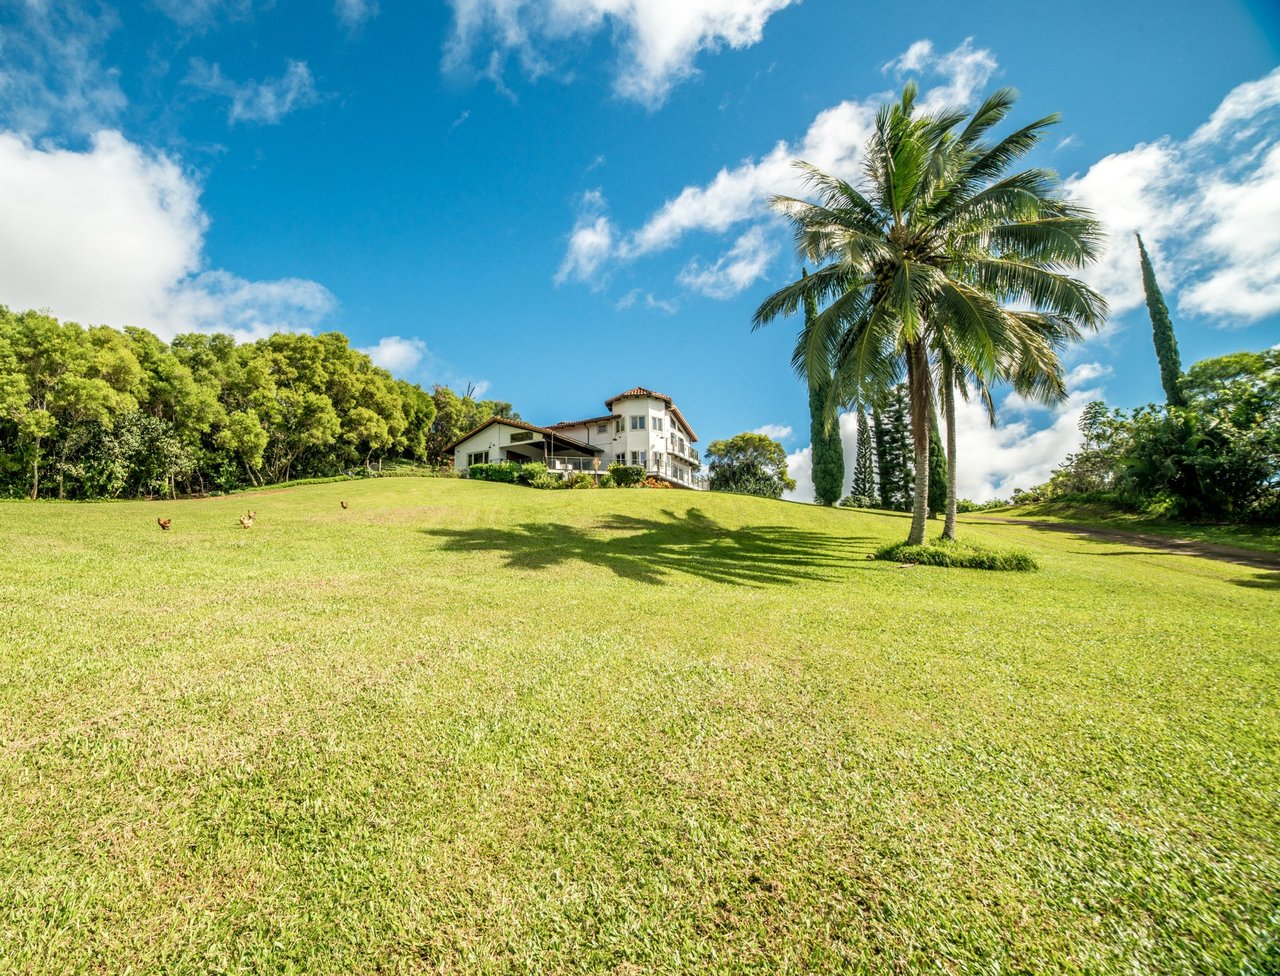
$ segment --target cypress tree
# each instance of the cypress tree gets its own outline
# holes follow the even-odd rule
[[[844,458],[838,422],[828,431],[824,421],[824,410],[830,384],[830,377],[821,386],[809,385],[809,404],[811,427],[811,444],[812,476],[815,492],[815,502],[829,506],[839,500],[844,476]],[[805,320],[807,325],[813,321],[817,314],[816,302],[810,295],[805,298]],[[824,363],[824,377],[830,372],[828,366]],[[807,271],[802,271],[803,276],[807,278]]]
[[[1181,389],[1182,374],[1176,338],[1167,308],[1157,281],[1151,261],[1140,236],[1135,234],[1139,246],[1144,290],[1153,332],[1153,340],[1159,364],[1162,384],[1168,406],[1186,407],[1186,401]]]
[[[936,518],[939,512],[945,511],[947,502],[947,462],[936,413],[931,416],[929,460],[930,472],[928,498],[928,507],[931,518]]]
[[[876,493],[876,483],[874,467],[874,458],[875,450],[870,429],[865,411],[859,410],[857,416],[856,464],[851,489],[851,494],[858,497],[874,500]]]

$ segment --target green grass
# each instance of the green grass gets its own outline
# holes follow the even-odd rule
[[[383,479],[185,502],[94,505],[0,503],[0,973],[32,973],[1096,973],[1275,972],[1280,951],[1280,574],[1006,525],[962,526],[964,539],[1033,553],[1041,573],[979,573],[871,562],[869,553],[906,535],[907,518],[676,491],[547,491],[444,479]],[[249,506],[259,519],[247,532],[234,519]]]
[[[978,513],[968,517],[980,518],[982,514],[1084,525],[1154,534],[1269,552],[1280,553],[1280,526],[1264,526],[1201,524],[1176,522],[1125,511],[1107,504],[1078,502],[1043,502]]]
[[[959,539],[951,540],[935,538],[914,546],[903,541],[888,544],[876,550],[873,557],[877,560],[947,568],[1029,572],[1039,569],[1039,564],[1027,551],[1018,549],[996,549]]]

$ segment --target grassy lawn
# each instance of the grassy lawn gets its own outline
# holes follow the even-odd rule
[[[1202,524],[1171,522],[1121,510],[1106,504],[1071,502],[1046,502],[990,511],[990,515],[1093,526],[1154,534],[1276,553],[1280,553],[1280,527]],[[978,518],[982,512],[971,517]]]
[[[1280,958],[1280,574],[1006,525],[963,526],[967,539],[1030,550],[1045,569],[1027,574],[910,568],[865,559],[876,546],[906,536],[906,518],[675,491],[548,491],[444,480],[390,479],[173,503],[0,505],[0,973],[304,973],[1170,973],[1277,972]],[[235,523],[246,506],[259,516],[250,532]]]

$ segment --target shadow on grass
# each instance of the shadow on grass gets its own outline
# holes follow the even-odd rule
[[[839,579],[854,567],[867,568],[865,539],[839,538],[820,533],[781,526],[757,526],[728,530],[695,507],[681,515],[666,509],[658,519],[614,514],[586,528],[556,523],[527,522],[509,528],[423,529],[424,534],[441,539],[445,552],[496,552],[505,555],[507,567],[531,570],[543,569],[576,560],[609,570],[625,579],[653,584],[664,583],[673,571],[688,574],[716,582],[750,586],[779,585]]]
[[[1250,579],[1237,581],[1237,585],[1253,588],[1280,590],[1280,572],[1272,572],[1268,573],[1262,573]]]

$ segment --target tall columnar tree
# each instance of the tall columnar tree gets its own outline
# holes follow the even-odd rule
[[[936,518],[939,513],[946,511],[948,490],[948,474],[947,459],[941,436],[936,413],[930,419],[930,443],[929,462],[931,467],[929,479],[928,509],[930,518]]]
[[[876,481],[874,465],[875,448],[866,411],[859,409],[857,415],[856,463],[851,490],[853,496],[870,500],[876,498]]]
[[[963,111],[917,112],[914,83],[907,85],[899,102],[882,106],[863,154],[863,179],[859,185],[799,162],[817,201],[775,196],[773,206],[791,221],[801,259],[817,263],[817,270],[766,298],[753,317],[757,327],[795,312],[809,294],[822,310],[807,331],[805,364],[821,371],[836,351],[832,399],[842,404],[871,404],[906,373],[915,475],[913,514],[908,542],[923,542],[928,508],[930,417],[934,402],[934,374],[943,330],[953,353],[983,378],[996,378],[1001,360],[1046,342],[1035,327],[1053,319],[1095,328],[1106,311],[1104,299],[1071,274],[1096,259],[1103,234],[1091,214],[1058,197],[1057,175],[1039,168],[1010,173],[1012,165],[1032,151],[1057,116],[1048,116],[992,142],[985,136],[1006,118],[1017,97],[1010,88],[995,92],[970,117]]]
[[[1176,338],[1170,317],[1151,262],[1140,235],[1135,234],[1138,242],[1145,296],[1153,333],[1153,340],[1160,370],[1162,384],[1168,405],[1174,407],[1186,407],[1186,399],[1181,389],[1182,373]]]
[[[831,385],[830,367],[825,371],[814,377],[807,368],[802,374],[809,391],[812,477],[815,493],[815,501],[819,504],[829,506],[839,500],[844,479],[844,458],[838,421],[833,417],[829,417],[826,409]],[[817,315],[817,306],[810,296],[805,303],[806,329]]]

